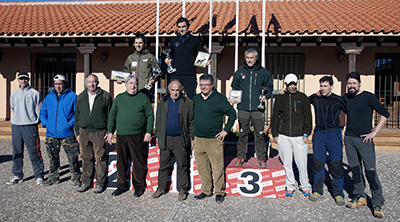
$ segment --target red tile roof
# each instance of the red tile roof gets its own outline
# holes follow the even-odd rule
[[[0,36],[75,36],[98,35],[130,35],[138,32],[156,34],[156,3],[152,1],[142,1],[138,2],[132,1],[79,1],[59,2],[54,1],[50,2],[0,3]],[[400,0],[349,0],[303,1],[295,0],[293,1],[266,1],[266,26],[270,20],[272,14],[274,14],[281,26],[281,33],[287,34],[340,33],[383,33],[400,35]],[[251,33],[262,29],[262,1],[256,1],[252,2],[240,1],[239,26],[240,33]],[[235,33],[235,25],[229,26],[230,22],[234,19],[236,11],[236,1],[219,1],[213,3],[214,14],[216,15],[216,22],[213,33]],[[204,31],[208,32],[206,27],[209,19],[209,2],[193,2],[186,2],[186,16],[191,22],[190,30],[195,33]],[[181,16],[182,2],[165,2],[160,4],[160,34],[170,34],[176,31],[175,21]]]

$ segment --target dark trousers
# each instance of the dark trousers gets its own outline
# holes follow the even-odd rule
[[[43,160],[41,153],[40,146],[40,142],[38,134],[38,129],[37,125],[12,125],[12,148],[13,152],[12,157],[13,162],[12,173],[16,176],[23,177],[23,165],[24,149],[24,145],[26,146],[31,162],[33,169],[35,178],[43,178],[44,165]]]
[[[147,163],[146,155],[148,144],[143,142],[144,137],[144,133],[133,135],[117,135],[116,147],[117,155],[117,189],[127,189],[127,171],[129,170],[128,165],[128,158],[131,159],[133,168],[132,171],[132,184],[135,190],[143,189],[146,185],[145,181],[146,175],[145,166]]]
[[[341,131],[339,127],[338,129],[324,130],[315,130],[312,141],[313,143],[313,151],[314,163],[313,167],[314,179],[314,191],[322,195],[323,193],[323,186],[325,179],[325,165],[327,157],[327,153],[328,151],[330,162],[329,171],[333,178],[332,182],[333,192],[333,196],[340,196],[344,197],[343,189],[344,177],[342,157],[343,155],[343,145]]]
[[[353,179],[354,187],[353,194],[362,196],[366,198],[365,189],[365,183],[361,167],[363,162],[366,176],[369,183],[372,196],[372,205],[383,206],[385,200],[382,193],[382,187],[379,180],[376,169],[376,159],[374,146],[373,142],[363,142],[364,138],[360,137],[360,138],[357,137],[345,136],[345,140],[346,152],[350,169],[353,175]]]
[[[167,134],[166,141],[166,145],[165,150],[160,150],[160,166],[158,176],[158,189],[165,190],[168,180],[170,169],[170,165],[171,159],[174,155],[177,165],[177,187],[178,191],[182,189],[186,191],[189,189],[189,174],[188,153],[188,149],[182,146],[182,141],[181,136],[168,136]]]
[[[260,111],[248,111],[238,110],[238,116],[240,131],[237,146],[237,156],[243,159],[247,159],[248,143],[248,135],[250,131],[250,121],[252,121],[254,129],[255,147],[257,158],[267,160],[268,156],[266,155],[267,151],[267,147],[265,145],[264,122],[264,113]]]
[[[96,160],[96,168],[95,172],[96,186],[104,187],[107,166],[107,162],[105,145],[105,141],[104,137],[106,133],[106,130],[91,132],[83,129],[79,129],[79,141],[81,154],[80,154],[82,161],[82,184],[91,184],[92,182],[93,171],[95,162]]]
[[[196,74],[194,73],[195,74],[191,74],[183,75],[177,74],[170,76],[169,74],[168,78],[168,82],[170,82],[170,80],[176,79],[180,81],[183,85],[187,96],[192,99],[196,93],[197,83],[196,78]]]
[[[46,137],[46,146],[49,158],[50,163],[49,172],[49,176],[48,174],[49,179],[59,179],[60,160],[59,156],[61,145],[66,153],[68,159],[70,172],[72,175],[72,181],[80,181],[81,172],[78,159],[79,153],[79,145],[76,140],[75,136],[64,138],[60,138]]]

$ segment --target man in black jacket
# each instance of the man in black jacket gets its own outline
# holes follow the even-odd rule
[[[96,162],[96,171],[95,169],[96,186],[93,193],[100,193],[104,191],[107,162],[105,150],[105,142],[104,138],[106,134],[108,116],[112,103],[112,99],[109,93],[98,87],[99,81],[97,76],[93,74],[90,74],[86,77],[85,84],[87,88],[78,96],[75,111],[75,128],[76,138],[80,145],[80,149],[82,161],[82,185],[76,190],[79,192],[84,192],[91,188],[92,180],[94,160]]]
[[[238,116],[240,131],[237,147],[237,161],[235,162],[235,166],[242,166],[247,157],[247,151],[248,135],[250,131],[250,120],[254,128],[255,148],[259,166],[262,168],[266,168],[267,152],[265,144],[265,137],[264,130],[265,120],[264,109],[258,107],[260,103],[263,103],[271,97],[273,87],[271,75],[260,63],[258,60],[258,53],[254,48],[250,48],[245,51],[245,63],[236,71],[231,85],[233,90],[242,90],[242,98],[241,103],[238,104]]]
[[[169,93],[158,103],[156,117],[156,132],[158,140],[158,145],[160,149],[160,166],[158,176],[158,187],[156,191],[152,196],[154,198],[158,198],[166,192],[170,166],[171,157],[174,155],[177,163],[177,188],[179,192],[178,200],[182,201],[187,198],[187,191],[189,188],[189,160],[188,156],[191,146],[191,142],[194,138],[194,125],[193,104],[192,100],[182,95],[182,84],[177,80],[172,80],[168,87]]]
[[[194,66],[194,62],[198,53],[198,52],[202,50],[202,45],[198,37],[192,35],[188,32],[189,26],[189,22],[186,18],[182,17],[177,20],[176,26],[177,24],[179,34],[171,40],[169,47],[172,56],[174,60],[174,64],[172,64],[176,69],[176,73],[175,73],[172,78],[180,80],[185,87],[185,90],[188,97],[191,98],[196,94],[197,81],[196,80],[196,67]],[[164,62],[170,66],[172,62],[171,58],[166,58]]]
[[[275,142],[278,144],[278,150],[286,172],[286,198],[292,198],[296,183],[292,166],[293,156],[299,172],[300,188],[303,192],[304,198],[309,198],[311,194],[310,191],[311,186],[308,181],[307,166],[307,151],[308,137],[311,132],[312,124],[310,102],[307,96],[303,93],[297,91],[297,84],[298,80],[296,74],[287,74],[284,80],[286,88],[286,92],[282,95],[278,95],[275,100],[271,125],[271,132]]]

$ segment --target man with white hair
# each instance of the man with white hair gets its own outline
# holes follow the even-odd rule
[[[132,73],[128,78],[125,84],[126,88],[125,92],[118,94],[114,101],[109,114],[107,128],[107,133],[105,137],[106,141],[111,145],[113,141],[113,134],[116,130],[117,172],[117,188],[111,195],[117,196],[127,191],[128,187],[126,181],[127,177],[126,173],[128,169],[128,157],[132,162],[133,167],[132,176],[132,183],[135,189],[134,196],[139,197],[143,195],[146,184],[145,180],[146,174],[145,166],[147,163],[146,154],[148,147],[148,143],[150,140],[153,127],[153,111],[151,103],[145,94],[138,92],[138,84],[137,77]]]
[[[293,193],[295,189],[295,180],[292,163],[293,161],[293,155],[299,172],[300,188],[303,192],[304,198],[309,198],[311,194],[310,192],[311,186],[308,181],[307,164],[307,147],[309,134],[311,133],[312,125],[310,102],[307,96],[303,93],[297,91],[297,86],[298,80],[296,74],[287,74],[284,80],[286,88],[285,93],[276,97],[273,110],[273,114],[271,124],[271,132],[275,142],[278,144],[278,150],[286,172],[286,198],[293,198]]]

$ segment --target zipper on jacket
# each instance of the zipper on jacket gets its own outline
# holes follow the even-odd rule
[[[251,110],[251,102],[252,100],[251,101],[252,89],[252,81],[253,83],[252,78],[253,73],[254,72],[250,71],[250,77],[249,92],[249,110]]]
[[[55,128],[55,138],[57,138],[57,129],[58,115],[58,111],[60,99],[61,93],[60,96],[57,97],[57,104],[56,113]]]
[[[290,93],[289,94],[289,112],[290,110],[289,117],[289,137],[293,136],[292,135],[291,132],[292,134],[292,112],[291,101],[291,97],[292,97]]]
[[[257,84],[256,82],[257,80],[257,73],[255,73],[255,77],[254,86],[258,85]]]

